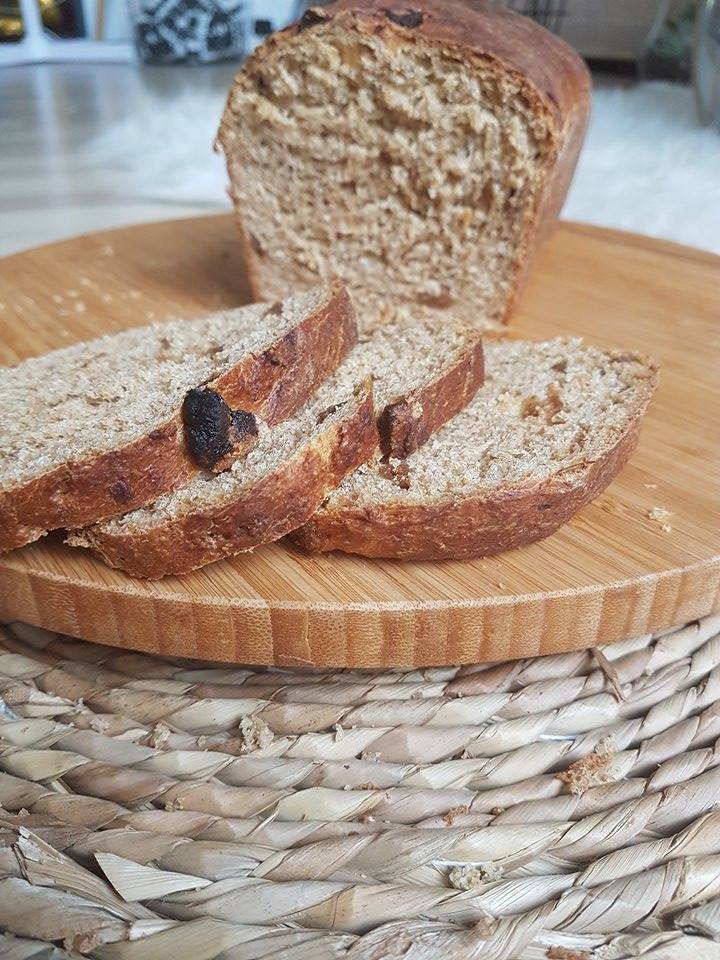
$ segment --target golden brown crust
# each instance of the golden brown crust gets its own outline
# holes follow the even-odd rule
[[[371,385],[368,381],[347,404],[347,410],[291,459],[231,502],[213,505],[193,513],[184,514],[146,532],[127,535],[111,533],[101,527],[90,527],[69,539],[69,543],[90,548],[110,565],[124,570],[134,576],[152,579],[187,572],[212,562],[278,539],[306,521],[330,492],[337,487],[345,476],[368,459],[376,448],[378,440],[374,416]]]
[[[478,338],[460,357],[455,364],[436,379],[386,406],[379,418],[380,444],[383,454],[398,459],[404,459],[419,448],[444,424],[468,405],[484,382],[484,362],[482,341]]]
[[[597,460],[538,485],[507,490],[490,497],[470,496],[422,505],[395,502],[362,509],[346,507],[335,509],[322,508],[310,521],[292,535],[299,545],[312,552],[340,551],[368,556],[411,560],[472,559],[524,546],[548,536],[569,520],[580,508],[594,499],[608,486],[630,457],[637,443],[641,420],[641,411],[617,444]]]
[[[526,280],[537,245],[552,231],[570,185],[589,120],[591,80],[585,64],[569,45],[529,18],[479,0],[338,0],[326,7],[310,8],[301,20],[268,38],[248,59],[229,94],[216,141],[223,150],[231,141],[233,90],[280,47],[308,29],[324,29],[324,25],[335,20],[350,29],[387,37],[391,42],[394,35],[422,44],[442,46],[467,62],[480,62],[516,85],[519,93],[539,115],[547,119],[554,148],[548,153],[543,187],[536,197],[535,208],[527,217],[514,259],[514,279],[508,294],[503,320],[507,322]],[[250,281],[259,297],[262,290],[262,258],[243,225],[240,202],[231,185],[230,193],[237,213]]]
[[[75,463],[68,463],[0,495],[0,551],[13,549],[35,540],[49,530],[64,527],[79,527],[128,512],[155,500],[159,495],[183,485],[199,470],[185,447],[180,409],[171,420],[124,447]],[[321,382],[334,370],[357,341],[355,316],[345,287],[335,283],[330,298],[279,341],[260,354],[247,354],[235,367],[207,385],[219,393],[230,406],[255,412],[273,426],[292,415],[315,391]]]

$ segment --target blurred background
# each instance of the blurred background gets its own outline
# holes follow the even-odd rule
[[[0,0],[0,255],[72,235],[136,222],[228,210],[223,165],[211,150],[226,91],[243,57],[268,34],[301,15],[307,4],[299,0]],[[639,232],[720,252],[720,0],[499,0],[500,4],[531,16],[570,42],[590,63],[595,83],[594,113],[583,156],[563,216]]]

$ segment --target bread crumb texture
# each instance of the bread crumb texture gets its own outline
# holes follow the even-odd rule
[[[499,323],[523,261],[522,239],[535,214],[541,189],[558,149],[549,113],[529,93],[518,74],[505,73],[493,62],[429,41],[385,23],[382,29],[362,28],[362,18],[338,15],[294,36],[283,35],[250,58],[232,89],[219,135],[226,157],[234,201],[241,212],[264,296],[279,296],[290,287],[317,283],[320,278],[341,277],[355,296],[360,319],[371,324],[409,310],[414,316],[456,313],[488,327]]]
[[[286,463],[342,419],[361,384],[371,377],[376,414],[380,413],[386,405],[434,379],[447,367],[452,366],[477,338],[477,332],[459,320],[439,326],[429,319],[415,322],[403,321],[374,331],[353,349],[332,377],[327,379],[310,400],[294,417],[271,429],[260,423],[257,445],[246,456],[219,474],[201,472],[184,487],[160,497],[152,504],[106,522],[98,527],[109,534],[147,532],[179,517],[235,500],[251,490],[256,483]]]
[[[486,381],[472,402],[402,464],[402,483],[397,483],[395,471],[378,462],[367,464],[352,473],[324,504],[327,509],[359,509],[388,504],[409,505],[449,501],[469,495],[492,496],[494,492],[536,484],[561,473],[571,483],[574,471],[580,471],[614,447],[626,433],[629,421],[641,411],[654,389],[655,367],[647,358],[621,351],[604,351],[583,345],[579,339],[557,339],[543,342],[521,341],[490,341],[485,344]]]
[[[276,313],[268,311],[268,304],[256,304],[203,317],[135,328],[58,350],[0,371],[0,401],[4,414],[0,430],[0,448],[3,452],[0,491],[14,487],[59,466],[125,446],[167,423],[178,412],[187,390],[217,378],[235,366],[246,354],[267,348],[301,321],[305,314],[317,308],[328,295],[327,286],[287,299]]]

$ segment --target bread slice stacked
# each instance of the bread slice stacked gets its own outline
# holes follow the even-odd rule
[[[271,426],[294,414],[346,355],[358,339],[355,317],[345,288],[335,283],[273,304],[258,304],[197,319],[136,328],[34,358],[0,372],[0,401],[4,414],[0,435],[0,551],[22,546],[57,528],[79,526],[137,508],[188,481],[203,466],[223,467],[255,443],[259,419]]]
[[[500,341],[486,344],[486,381],[472,402],[419,450],[403,460],[377,460],[358,469],[341,484],[309,522],[295,534],[296,541],[311,551],[340,550],[372,557],[427,559],[468,559],[508,550],[548,536],[606,487],[629,458],[637,441],[641,419],[656,387],[657,372],[653,362],[634,353],[597,350],[576,340],[551,340],[546,342]]]
[[[342,365],[295,416],[274,428],[262,428],[257,446],[221,474],[201,473],[184,486],[158,499],[154,504],[70,535],[69,543],[94,549],[108,563],[137,576],[154,578],[186,572],[210,562],[278,539],[305,523],[347,475],[374,455],[407,456],[472,399],[483,380],[482,342],[476,330],[459,321],[439,327],[424,320],[377,330],[352,350]]]

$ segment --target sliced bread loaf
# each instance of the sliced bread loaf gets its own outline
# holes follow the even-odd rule
[[[200,468],[222,468],[257,442],[257,417],[272,425],[294,414],[342,360],[358,339],[354,314],[345,288],[335,283],[272,305],[258,304],[194,320],[157,324],[82,343],[0,370],[0,404],[4,412],[0,433],[0,550],[12,549],[38,538],[50,529],[82,525],[134,509],[187,481]]]
[[[411,453],[473,397],[483,379],[482,347],[478,332],[457,321],[440,327],[426,321],[378,330],[355,348],[333,376],[295,417],[272,429],[261,428],[258,446],[222,474],[201,473],[185,486],[162,497],[150,506],[70,535],[68,543],[93,549],[107,562],[134,575],[153,579],[183,572],[278,539],[307,521],[331,491],[355,468],[369,459],[380,446],[388,453]]]
[[[229,95],[218,136],[225,158],[251,275],[258,296],[273,297],[330,276],[343,276],[356,302],[361,323],[375,323],[404,311],[443,318],[452,313],[493,327],[507,319],[538,240],[562,206],[583,138],[589,108],[589,77],[583,62],[566,44],[533,21],[482,2],[462,0],[343,0],[308,10],[298,24],[270,37],[244,64]]]
[[[634,450],[642,417],[656,386],[656,368],[651,361],[635,354],[584,347],[579,340],[552,340],[544,343],[502,341],[486,343],[486,381],[473,402],[408,459],[368,463],[349,476],[294,538],[310,551],[340,550],[367,556],[412,559],[468,559],[515,548],[548,536],[609,484]]]

